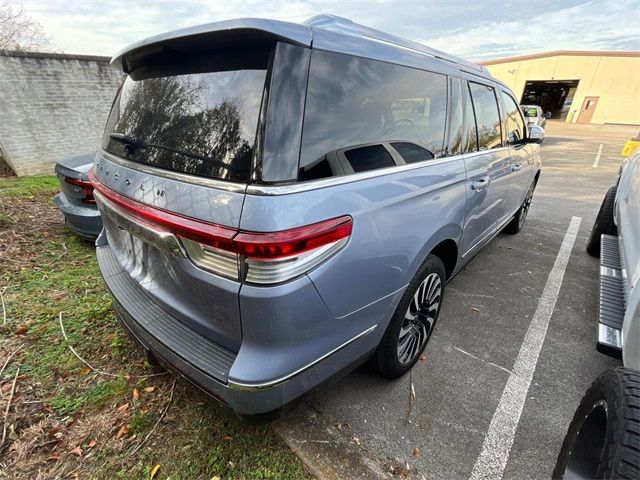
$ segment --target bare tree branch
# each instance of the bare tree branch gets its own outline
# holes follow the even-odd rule
[[[52,47],[50,37],[45,34],[42,26],[26,14],[22,6],[16,6],[10,3],[9,0],[0,0],[0,49],[8,50],[29,51],[35,51],[50,50]]]

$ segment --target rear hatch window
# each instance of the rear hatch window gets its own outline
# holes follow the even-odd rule
[[[170,66],[141,67],[130,74],[125,80],[114,102],[105,130],[103,148],[110,153],[136,162],[183,173],[218,179],[245,182],[249,180],[258,122],[267,74],[270,51],[261,51],[206,55],[170,62]]]

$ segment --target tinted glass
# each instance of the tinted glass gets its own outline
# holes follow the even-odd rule
[[[454,77],[450,79],[450,94],[451,98],[450,107],[450,120],[448,146],[445,155],[455,155],[477,151],[477,134],[473,109],[468,88],[468,83],[464,80]]]
[[[231,180],[248,181],[266,73],[267,56],[265,60],[249,65],[238,65],[237,59],[231,68],[225,69],[224,62],[212,62],[211,71],[190,73],[187,67],[183,74],[172,65],[172,75],[138,80],[129,77],[125,81],[116,99],[108,120],[102,147],[111,153],[138,162],[170,170],[209,177]],[[134,147],[110,138],[111,133],[122,134],[147,145]]]
[[[470,82],[470,89],[475,113],[478,135],[478,144],[480,150],[496,148],[501,146],[501,134],[499,113],[494,89],[492,87]]]
[[[314,51],[312,55],[305,112],[300,163],[302,179],[308,169],[317,167],[319,163],[326,161],[327,154],[338,149],[374,142],[397,141],[413,143],[427,149],[434,157],[442,154],[445,127],[447,95],[446,76],[381,62],[328,52]],[[332,175],[341,174],[332,168]]]
[[[407,164],[433,159],[434,157],[431,151],[413,143],[403,142],[396,142],[391,144],[392,146],[400,155]]]
[[[461,83],[460,79],[456,78],[450,78],[450,95],[451,99],[450,104],[450,116],[449,139],[445,154],[450,155],[457,155],[463,153],[463,135],[464,131]]]
[[[344,154],[355,173],[387,167],[394,166],[395,164],[391,156],[385,148],[381,145],[372,145],[348,150]]]
[[[506,118],[505,123],[508,144],[516,144],[521,142],[524,138],[525,127],[524,126],[524,121],[521,115],[520,109],[515,101],[511,96],[504,92],[500,91],[500,93],[505,109]]]

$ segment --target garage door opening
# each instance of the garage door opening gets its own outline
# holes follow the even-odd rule
[[[565,80],[561,81],[549,80],[547,81],[527,81],[522,95],[521,104],[526,105],[540,105],[544,112],[551,112],[551,118],[566,120],[579,80]]]

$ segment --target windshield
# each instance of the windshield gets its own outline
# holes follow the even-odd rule
[[[181,74],[137,80],[127,76],[115,101],[108,120],[102,147],[113,154],[141,163],[179,172],[227,180],[248,181],[266,75],[266,59],[256,65],[254,60],[251,65],[235,65],[231,68],[218,70],[219,64],[213,66],[214,71]],[[132,148],[125,143],[114,140],[112,134],[122,134],[149,145],[143,149]]]

